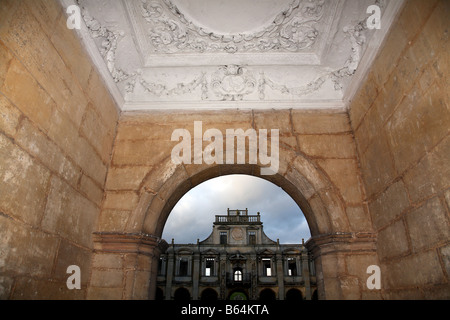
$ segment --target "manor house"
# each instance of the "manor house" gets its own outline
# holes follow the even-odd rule
[[[247,210],[228,210],[226,215],[216,215],[212,232],[206,239],[195,244],[175,244],[173,239],[165,252],[161,254],[158,272],[156,298],[161,299],[190,300],[248,300],[295,300],[310,299],[315,296],[316,282],[314,264],[310,253],[303,244],[280,244],[279,240],[273,241],[265,234],[259,212],[255,215],[249,215]]]

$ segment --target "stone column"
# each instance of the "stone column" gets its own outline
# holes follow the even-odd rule
[[[198,300],[199,296],[199,290],[200,270],[200,253],[196,251],[193,255],[193,263],[192,282],[192,294],[193,300]]]
[[[305,296],[306,300],[311,300],[311,286],[309,264],[309,260],[310,258],[306,249],[302,249],[301,260],[301,264],[302,270],[301,270],[303,281],[304,279],[305,291]]]
[[[362,299],[366,284],[367,277],[366,270],[369,265],[373,264],[377,264],[376,241],[376,234],[360,232],[359,233],[337,232],[337,233],[315,236],[310,239],[305,245],[313,256],[316,269],[316,276],[319,299],[331,299],[335,300],[344,299]]]
[[[100,232],[94,234],[94,259],[92,269],[91,279],[88,291],[88,299],[136,299],[141,300],[150,299],[154,299],[159,256],[162,251],[166,249],[167,243],[159,238],[152,235],[140,233],[126,233]]]
[[[277,253],[276,256],[276,271],[277,275],[278,291],[278,299],[280,300],[284,300],[285,298],[284,281],[283,262],[281,253]]]
[[[173,250],[171,250],[168,255],[167,269],[166,280],[166,287],[165,294],[166,292],[165,299],[167,300],[171,300],[172,298],[172,285],[174,273],[174,268],[175,254]]]
[[[222,300],[226,299],[226,274],[227,270],[226,269],[227,257],[226,252],[221,252],[220,255],[220,276],[219,280],[220,284],[220,299]]]
[[[258,298],[257,293],[258,279],[257,260],[257,255],[254,253],[253,252],[250,256],[251,266],[251,291],[250,298],[253,300],[257,300]]]

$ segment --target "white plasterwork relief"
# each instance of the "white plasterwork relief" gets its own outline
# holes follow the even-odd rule
[[[293,0],[289,6],[277,15],[273,22],[256,32],[232,34],[219,34],[203,28],[188,20],[170,0],[141,0],[140,8],[142,15],[148,25],[148,39],[155,53],[185,53],[222,52],[226,53],[259,52],[275,51],[280,52],[298,52],[311,47],[319,37],[319,32],[315,25],[323,18],[325,0]]]

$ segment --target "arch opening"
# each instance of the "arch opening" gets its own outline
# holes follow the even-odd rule
[[[262,290],[259,295],[259,300],[265,302],[271,302],[276,300],[276,296],[275,292],[272,289],[266,288]]]
[[[300,290],[293,288],[291,289],[289,289],[286,294],[286,300],[289,301],[294,302],[298,302],[303,300],[303,296]]]
[[[179,200],[189,191],[203,182],[218,177],[234,174],[239,174],[262,178],[276,185],[289,195],[302,211],[309,227],[312,241],[311,248],[317,248],[333,241],[338,237],[342,237],[344,243],[353,237],[343,203],[342,196],[323,171],[317,168],[308,160],[297,154],[288,154],[281,163],[279,172],[271,176],[260,176],[260,166],[247,164],[239,165],[174,165],[168,161],[160,167],[149,174],[141,185],[141,198],[133,217],[141,216],[141,230],[146,234],[161,237],[167,220],[172,210]],[[332,270],[326,270],[326,280],[324,275],[322,265],[323,261],[319,252],[319,256],[313,257],[318,279],[317,286],[320,298],[325,298],[325,281],[333,285]],[[331,287],[333,296],[338,296],[341,292]],[[326,258],[334,259],[336,252]],[[166,172],[161,179],[161,171]],[[149,285],[154,285],[151,279]],[[332,260],[334,265],[337,260]]]
[[[305,217],[312,237],[316,235],[327,233],[332,231],[333,225],[342,225],[346,228],[346,218],[342,216],[342,206],[336,198],[332,189],[327,189],[322,186],[323,182],[320,182],[321,190],[316,190],[312,184],[294,168],[290,168],[289,172],[285,177],[279,173],[271,176],[263,176],[259,175],[259,167],[255,165],[218,165],[209,167],[190,176],[186,174],[186,169],[177,169],[179,173],[174,173],[170,180],[175,181],[167,181],[161,188],[163,191],[163,196],[153,198],[145,214],[145,218],[143,224],[143,231],[147,233],[161,237],[167,220],[174,207],[184,195],[192,189],[204,182],[218,177],[236,174],[258,177],[273,183],[287,193],[298,206]],[[327,212],[327,204],[323,202],[334,202],[337,214],[332,222]],[[317,206],[317,210],[312,209]]]
[[[214,221],[214,214],[227,215],[227,210],[246,209],[251,214],[261,213],[261,220],[264,224],[264,232],[271,240],[278,240],[282,243],[299,243],[310,238],[310,232],[308,224],[301,210],[292,198],[283,190],[271,182],[260,178],[247,175],[228,175],[211,179],[200,184],[193,188],[184,195],[174,207],[169,216],[164,227],[162,238],[168,241],[174,238],[176,243],[193,243],[197,240],[203,240],[211,234],[211,226]]]
[[[202,291],[201,298],[202,301],[206,301],[210,302],[217,301],[218,299],[218,295],[217,291],[211,288],[207,288]]]
[[[174,294],[174,300],[177,301],[187,301],[191,300],[191,296],[189,291],[185,288],[181,287],[177,289],[176,290]]]

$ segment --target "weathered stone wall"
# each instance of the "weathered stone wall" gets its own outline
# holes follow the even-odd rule
[[[450,150],[449,127],[450,123],[449,100],[449,59],[450,1],[407,1],[400,16],[395,23],[366,80],[351,105],[350,116],[361,166],[361,171],[372,221],[377,233],[377,251],[381,264],[383,298],[450,298],[449,278],[450,274],[449,219],[450,191]]]
[[[103,197],[103,193],[118,116],[116,107],[75,34],[66,27],[66,16],[57,1],[9,1],[1,0],[0,6],[0,298],[25,299],[51,298],[76,299],[85,299],[92,258],[92,234],[95,229]],[[69,265],[78,265],[81,270],[81,290],[68,290],[65,283],[69,275],[66,271]]]

